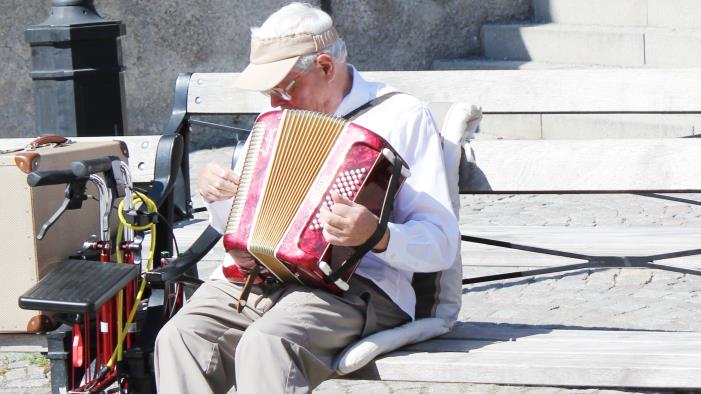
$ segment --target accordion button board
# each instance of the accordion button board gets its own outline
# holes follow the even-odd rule
[[[357,192],[361,186],[364,176],[368,169],[364,168],[356,168],[345,171],[336,178],[331,187],[331,191],[335,192],[351,200],[355,200]],[[319,221],[321,211],[317,210],[309,226],[309,230],[313,230],[322,231],[321,223]],[[330,192],[323,197],[322,205],[330,209],[333,207],[334,203]]]

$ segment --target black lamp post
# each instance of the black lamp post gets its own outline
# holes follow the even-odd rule
[[[53,0],[51,14],[43,23],[26,28],[25,36],[32,49],[32,67],[31,76],[36,115],[37,134],[57,134],[67,136],[112,136],[123,135],[126,125],[124,89],[124,72],[119,37],[125,34],[125,25],[120,21],[104,20],[96,11],[92,0]]]

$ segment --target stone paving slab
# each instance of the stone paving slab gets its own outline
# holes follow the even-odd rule
[[[35,394],[50,393],[50,388],[49,367],[48,360],[39,353],[33,352],[14,352],[10,353],[0,353],[0,394]]]
[[[460,319],[475,322],[505,323],[544,326],[584,327],[668,330],[701,330],[701,318],[700,297],[701,277],[660,270],[640,269],[589,269],[499,282],[476,284],[465,287]],[[697,226],[701,221],[701,207],[697,205],[701,195],[682,195],[676,196],[690,201],[678,201],[634,195],[511,195],[507,196],[462,196],[461,223],[488,225],[632,226]],[[671,263],[685,260],[681,258],[665,261]]]

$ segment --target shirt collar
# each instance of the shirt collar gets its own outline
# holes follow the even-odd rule
[[[362,78],[359,72],[350,64],[346,65],[352,70],[352,78],[353,76],[352,86],[350,92],[344,97],[334,113],[335,116],[342,117],[376,97],[378,92],[382,85],[382,84],[368,82]]]

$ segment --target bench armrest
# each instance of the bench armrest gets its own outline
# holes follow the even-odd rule
[[[183,157],[184,149],[183,137],[179,134],[166,134],[160,139],[157,147],[154,171],[154,178],[152,187],[150,189],[148,197],[155,202],[157,206],[161,206],[170,194],[178,177],[178,171],[180,168]]]
[[[187,114],[187,98],[190,80],[193,73],[182,73],[177,76],[174,91],[173,102],[173,106],[170,117],[164,129],[164,134],[178,134],[180,130],[184,125]]]
[[[189,249],[174,259],[165,267],[153,271],[147,274],[149,281],[154,282],[170,282],[177,281],[183,275],[189,273],[196,264],[203,259],[206,254],[215,246],[222,236],[220,233],[211,226],[208,226],[200,236],[194,242]]]

